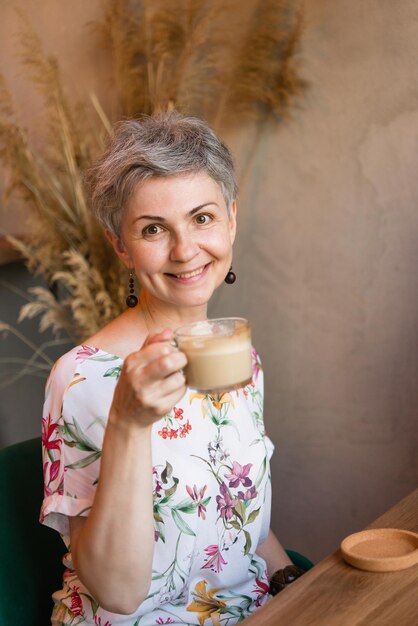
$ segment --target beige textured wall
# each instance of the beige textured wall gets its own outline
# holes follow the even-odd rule
[[[307,3],[307,26],[302,67],[311,87],[306,99],[290,124],[264,131],[252,163],[253,175],[245,184],[241,199],[241,223],[235,263],[240,282],[220,295],[214,311],[243,312],[253,321],[257,346],[266,370],[266,424],[276,447],[272,468],[274,501],[273,524],[286,546],[294,546],[316,559],[336,547],[343,536],[360,528],[418,485],[418,49],[418,5],[414,0],[388,1],[313,0]],[[249,133],[238,141],[247,148],[250,144]]]
[[[239,172],[243,170],[250,153],[249,174],[241,179],[239,235],[234,259],[239,281],[233,287],[224,287],[213,299],[212,314],[244,314],[252,320],[256,345],[262,357],[266,375],[266,427],[277,448],[273,459],[273,525],[286,546],[300,550],[316,560],[337,547],[343,536],[362,527],[417,485],[418,469],[418,278],[418,6],[415,0],[362,0],[306,0],[307,22],[301,69],[311,85],[307,96],[292,121],[277,127],[245,128],[240,134],[226,137],[236,154]],[[106,95],[106,58],[96,52],[84,26],[95,14],[97,3],[78,0],[68,3],[52,0],[26,1],[19,4],[27,9],[49,49],[64,57],[63,69],[77,95],[91,85],[99,94]],[[3,2],[0,12],[0,52],[9,76],[16,70],[11,51],[12,2]],[[35,99],[27,96],[26,82],[14,77],[23,113],[29,119],[38,112]]]

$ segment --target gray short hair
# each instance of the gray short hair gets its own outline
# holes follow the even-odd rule
[[[89,190],[92,211],[103,227],[108,229],[119,237],[122,213],[138,184],[152,177],[165,177],[196,172],[205,172],[219,184],[228,210],[237,193],[237,188],[232,157],[228,149],[206,123],[198,118],[185,116],[175,111],[171,111],[137,119],[121,121],[116,127],[114,136],[103,155],[86,173],[85,179]]]

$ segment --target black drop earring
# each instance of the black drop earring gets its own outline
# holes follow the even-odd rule
[[[130,271],[129,284],[129,294],[126,299],[126,305],[131,308],[135,307],[138,303],[138,299],[134,292],[134,279],[132,270]]]
[[[224,280],[225,283],[229,284],[229,285],[234,283],[236,280],[236,275],[232,270],[232,264],[229,270],[229,271]]]

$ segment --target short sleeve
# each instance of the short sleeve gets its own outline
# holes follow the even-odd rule
[[[262,544],[266,540],[270,529],[271,507],[272,494],[271,485],[270,469],[269,468],[264,495],[264,501],[262,511],[262,520],[258,544]],[[253,347],[252,354],[253,383],[256,387],[260,395],[261,401],[261,406],[263,406],[264,392],[264,378],[262,364],[260,356],[257,351]],[[263,412],[261,412],[261,422],[259,422],[260,433],[263,438],[268,464],[268,466],[274,451],[274,445],[270,438],[265,434],[265,430]]]
[[[99,475],[99,469],[104,430],[110,404],[114,390],[114,379],[110,376],[106,382],[106,372],[100,371],[100,363],[80,359],[80,352],[75,349],[61,358],[53,369],[47,384],[45,397],[43,423],[43,437],[44,498],[39,519],[42,523],[55,529],[67,538],[69,534],[69,516],[87,516],[93,502]]]
[[[270,529],[271,513],[271,509],[272,493],[271,484],[270,473],[266,484],[265,491],[265,496],[263,510],[263,515],[260,533],[259,541],[259,545],[263,543],[267,538]],[[264,441],[266,449],[267,455],[268,460],[270,460],[274,451],[274,445],[270,438],[266,435],[264,435]]]
[[[275,447],[273,443],[270,438],[266,435],[264,435],[264,440],[266,448],[268,459],[270,461],[272,457]]]

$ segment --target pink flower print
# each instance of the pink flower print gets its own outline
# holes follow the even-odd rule
[[[62,443],[62,439],[57,438],[53,438],[55,430],[59,427],[59,423],[51,423],[51,416],[49,413],[47,418],[43,417],[42,420],[42,443],[44,447],[48,450],[56,449],[59,450]]]
[[[207,519],[205,515],[206,511],[206,508],[202,502],[204,497],[205,492],[207,488],[207,484],[202,488],[198,494],[198,492],[195,484],[192,491],[190,486],[186,485],[186,489],[188,493],[192,499],[197,504],[198,508],[198,517],[202,517],[203,520]]]
[[[53,495],[54,492],[49,486],[45,485],[44,488],[44,496],[45,498],[49,496]],[[44,517],[43,515],[40,520],[42,524],[43,523]]]
[[[159,479],[159,477],[157,469],[154,466],[152,472],[153,473],[154,485],[154,490],[155,494],[159,494],[159,493],[162,489],[162,485]]]
[[[61,461],[57,460],[53,462],[50,467],[50,483],[54,481],[57,477],[59,473],[60,466],[60,462]]]
[[[261,367],[260,360],[256,350],[252,347],[252,368],[253,378],[256,380],[258,377]]]
[[[237,503],[238,503],[238,499],[230,497],[226,486],[223,482],[220,486],[221,495],[216,496],[217,505],[217,509],[222,517],[226,520],[230,520],[233,516],[233,510]]]
[[[158,433],[163,439],[165,439],[170,436],[170,432],[167,426],[166,426],[162,428]]]
[[[239,499],[244,501],[245,502],[255,498],[257,495],[256,487],[253,485],[245,492],[239,491],[237,495]]]
[[[174,418],[182,420],[183,418],[183,409],[174,407],[173,409],[174,413]]]
[[[260,607],[262,603],[261,602],[261,601],[265,595],[269,593],[269,584],[256,578],[256,585],[252,591],[253,593],[257,593],[257,595],[255,603],[256,607]]]
[[[43,465],[43,469],[44,481],[45,485],[47,482],[47,471],[50,464],[49,461],[46,461]]]
[[[175,429],[169,428],[166,426],[161,429],[158,433],[163,439],[177,439],[178,435],[178,430],[180,429]]]
[[[187,423],[181,426],[179,430],[180,432],[180,437],[182,438],[186,437],[186,436],[191,429],[192,431],[192,427],[190,424],[189,420],[187,420]]]
[[[112,625],[108,620],[103,624],[100,617],[96,615],[94,617],[94,622],[96,626],[112,626]]]
[[[76,360],[81,361],[83,361],[96,354],[99,352],[99,348],[91,347],[86,345],[82,345],[80,350],[77,351],[77,353]]]
[[[218,545],[210,545],[204,549],[207,555],[205,562],[201,569],[207,568],[216,573],[221,572],[223,565],[227,565],[227,563],[222,556]]]
[[[167,620],[163,621],[163,618],[159,617],[156,621],[155,623],[159,625],[174,624],[174,621],[169,617],[168,616]]]
[[[72,593],[70,597],[71,601],[70,611],[76,616],[82,615],[83,610],[82,601],[80,596],[78,592],[78,587],[74,587],[74,591]]]
[[[232,471],[230,474],[226,474],[225,478],[229,480],[229,487],[233,488],[238,487],[240,483],[245,487],[251,487],[252,481],[248,477],[249,472],[253,464],[248,464],[241,466],[238,462],[234,461]]]
[[[179,438],[185,438],[192,429],[192,427],[188,419],[186,423],[184,423],[179,425],[179,428],[172,428],[172,417],[166,415],[166,420],[169,419],[168,424],[158,431],[158,435],[164,439],[168,439],[170,440]],[[174,418],[179,420],[183,420],[183,409],[179,409],[174,406]]]
[[[43,466],[44,482],[44,496],[47,497],[53,495],[55,492],[59,495],[63,495],[63,480],[61,480],[58,486],[51,490],[50,484],[58,477],[59,474],[60,464],[58,460],[51,464],[48,460]],[[48,468],[49,470],[49,477],[48,474]]]

